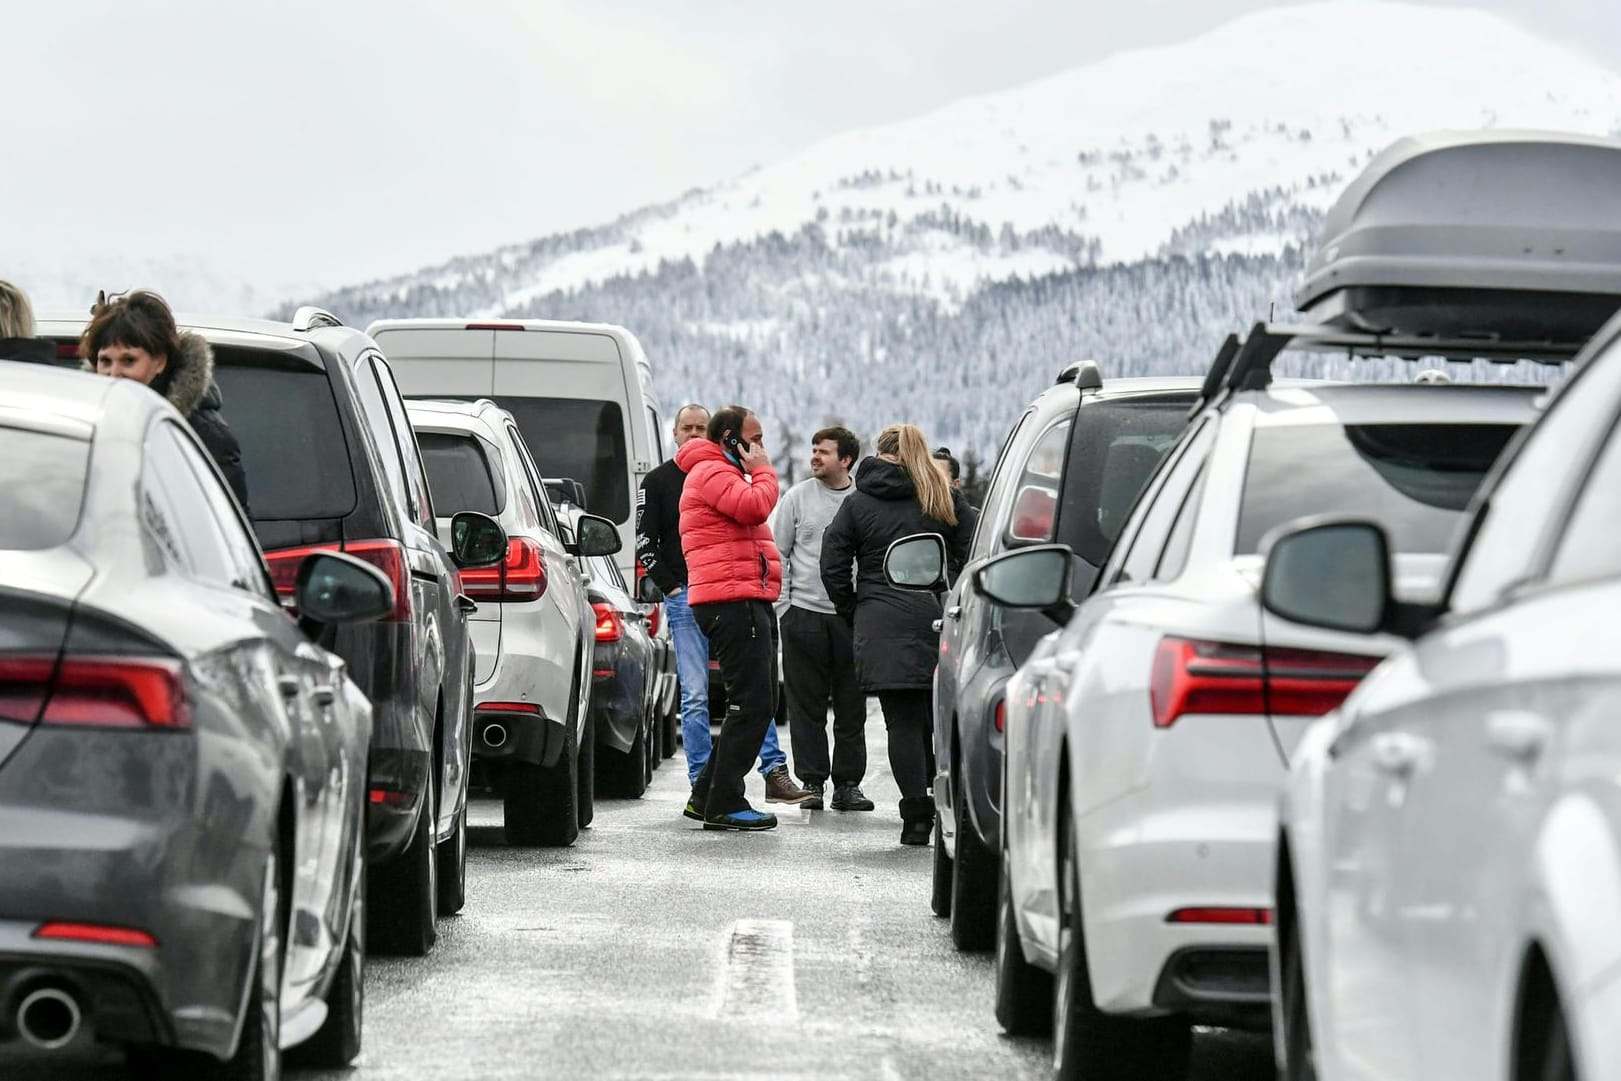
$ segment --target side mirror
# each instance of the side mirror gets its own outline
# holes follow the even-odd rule
[[[1066,623],[1073,610],[1070,595],[1074,556],[1069,547],[1058,544],[1047,544],[1014,550],[992,559],[976,571],[973,577],[973,588],[993,603],[1006,608],[1043,610],[1060,623]]]
[[[452,546],[452,559],[460,569],[476,569],[500,564],[506,556],[508,541],[505,531],[493,518],[478,512],[464,511],[453,516],[451,524]]]
[[[1369,634],[1385,629],[1393,606],[1389,549],[1385,531],[1369,521],[1344,520],[1307,522],[1281,528],[1262,541],[1266,555],[1260,602],[1267,611],[1293,622],[1322,629]]]
[[[588,514],[581,514],[576,524],[577,539],[572,553],[583,558],[614,555],[621,550],[622,542],[618,529],[609,519]]]
[[[946,588],[946,548],[944,540],[939,534],[912,535],[893,542],[886,552],[883,564],[886,581],[894,588],[910,591],[937,592]]]
[[[393,585],[382,571],[352,556],[336,552],[321,551],[311,554],[300,563],[295,578],[294,600],[302,623],[308,630],[329,624],[363,622],[382,618],[394,611],[396,600]]]
[[[582,483],[572,478],[543,478],[542,482],[549,500],[555,505],[567,503],[584,510],[586,503],[585,489]]]
[[[662,603],[665,599],[662,592],[652,579],[644,576],[639,578],[636,589],[636,599],[642,604],[655,604]]]

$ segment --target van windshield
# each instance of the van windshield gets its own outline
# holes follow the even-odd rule
[[[580,481],[586,491],[586,510],[620,524],[630,520],[629,462],[625,421],[619,403],[607,400],[570,399],[506,396],[496,396],[493,400],[512,414],[537,466],[547,478],[570,478]]]

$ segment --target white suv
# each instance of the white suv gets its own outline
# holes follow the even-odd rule
[[[585,584],[578,565],[579,546],[566,545],[536,468],[509,412],[486,400],[469,402],[413,401],[407,407],[427,471],[441,532],[450,529],[450,515],[473,508],[500,521],[509,538],[508,556],[500,566],[461,574],[463,593],[479,604],[468,624],[477,654],[473,751],[475,768],[503,794],[507,838],[515,844],[568,845],[593,816],[593,742],[588,729],[593,642]],[[589,554],[609,554],[617,548],[617,530],[586,532],[596,546]]]

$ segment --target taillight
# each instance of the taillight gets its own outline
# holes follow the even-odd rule
[[[41,924],[32,934],[33,939],[153,948],[157,945],[155,938],[147,932],[135,929],[115,926],[53,921]]]
[[[519,602],[535,600],[545,595],[548,585],[548,572],[542,547],[537,541],[526,537],[510,537],[504,562],[495,566],[461,571],[463,590],[471,599],[505,602]]]
[[[467,324],[464,329],[470,331],[478,330],[499,331],[522,331],[526,328],[521,324],[483,323]]]
[[[1005,699],[999,699],[996,704],[993,717],[995,731],[999,733],[1005,733],[1005,717],[1006,709]]]
[[[1009,527],[1009,535],[1018,540],[1033,541],[1047,541],[1053,536],[1057,505],[1057,493],[1053,489],[1033,485],[1022,488],[1016,498]]]
[[[386,620],[392,622],[409,622],[411,618],[411,596],[403,546],[399,542],[385,539],[349,541],[342,544],[327,543],[268,551],[265,555],[274,587],[283,603],[291,607],[299,567],[305,558],[318,551],[341,551],[376,567],[388,577],[395,594],[395,607]]]
[[[191,720],[180,661],[162,658],[86,655],[62,657],[32,655],[0,657],[0,718],[31,723],[101,728],[188,728]]]
[[[1174,910],[1167,917],[1167,923],[1178,923],[1246,925],[1269,925],[1272,921],[1272,911],[1267,909],[1225,907],[1192,907]]]
[[[1381,658],[1323,651],[1262,647],[1168,637],[1158,644],[1149,687],[1155,727],[1166,728],[1187,714],[1230,714],[1292,716],[1320,716],[1337,707]]]
[[[598,643],[619,641],[623,634],[623,623],[619,614],[609,603],[597,602],[592,605],[596,617],[595,638]]]

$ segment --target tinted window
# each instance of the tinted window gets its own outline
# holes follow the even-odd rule
[[[494,450],[484,447],[474,436],[427,432],[419,432],[417,436],[437,513],[447,517],[463,511],[474,511],[493,516],[499,515],[505,509],[505,492],[497,471],[492,471],[489,459]]]
[[[1009,475],[1016,469],[1014,462],[1028,445],[1025,438],[1035,438],[1030,423],[1036,413],[1030,409],[1019,419],[1010,431],[1001,449],[989,487],[985,506],[982,510],[970,556],[974,561],[994,553],[993,544],[1000,539],[1001,524],[1008,511],[1015,492]]]
[[[629,468],[624,419],[619,404],[612,401],[510,397],[498,397],[493,399],[512,414],[530,450],[546,476],[578,479],[586,488],[586,510],[621,523],[630,518]]]
[[[275,600],[258,547],[239,509],[214,471],[204,449],[192,432],[171,421],[165,421],[153,438],[172,443],[179,456],[187,464],[198,495],[207,506],[230,565],[230,585],[255,593],[268,600]],[[181,483],[181,478],[176,474],[175,483]]]
[[[169,558],[190,577],[218,586],[248,588],[238,561],[186,455],[185,450],[170,423],[155,425],[147,438],[141,482],[143,523],[149,535],[163,548]]]
[[[1093,566],[1101,567],[1115,542],[1136,499],[1165,454],[1175,443],[1187,424],[1188,402],[1142,403],[1105,401],[1083,406],[1077,414],[1059,514],[1057,538]]]
[[[1072,421],[1066,418],[1046,430],[1037,441],[1018,481],[1012,509],[1005,531],[1004,544],[1011,546],[1052,541],[1057,514],[1058,492],[1069,442],[1069,434]]]
[[[215,374],[224,398],[223,414],[240,444],[242,461],[252,494],[252,515],[256,521],[341,518],[355,509],[356,498],[351,461],[338,410],[326,372],[276,354],[251,354],[251,359],[216,367]]]
[[[381,388],[384,403],[403,467],[410,495],[410,509],[419,524],[431,534],[435,529],[432,502],[414,431],[411,427],[391,369],[381,357],[373,356],[372,367]]]
[[[1151,579],[1170,545],[1173,526],[1199,477],[1215,442],[1217,426],[1207,421],[1187,443],[1184,451],[1171,467],[1157,490],[1147,498],[1146,514],[1132,539],[1121,570],[1120,580],[1143,581]]]
[[[1613,577],[1621,573],[1621,437],[1613,436],[1589,476],[1559,545],[1549,573],[1550,580],[1557,584]]]
[[[1426,424],[1340,425],[1266,427],[1255,432],[1241,510],[1236,553],[1257,553],[1262,537],[1273,528],[1304,516],[1331,514],[1370,518],[1384,525],[1397,552],[1443,553],[1449,550],[1465,509],[1498,455],[1517,430],[1513,425]]]
[[[0,550],[36,550],[54,547],[65,542],[74,532],[82,507],[90,447],[90,442],[54,434],[8,427],[0,429]]]

